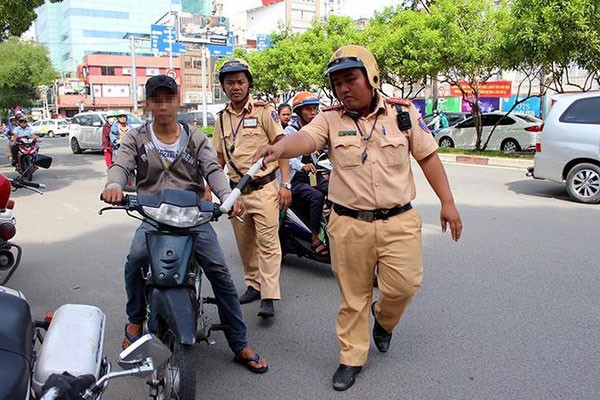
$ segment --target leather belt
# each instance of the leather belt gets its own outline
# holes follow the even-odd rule
[[[276,179],[276,174],[274,171],[269,174],[260,178],[250,181],[245,187],[243,191],[242,189],[242,194],[248,194],[254,191],[263,189],[269,183]],[[235,182],[230,180],[230,186],[233,190],[240,182]]]
[[[367,222],[372,222],[376,220],[387,220],[387,219],[413,209],[411,203],[407,203],[406,205],[396,207],[389,209],[381,209],[365,211],[360,210],[354,210],[338,204],[334,204],[333,207],[334,211],[339,215],[346,216]]]

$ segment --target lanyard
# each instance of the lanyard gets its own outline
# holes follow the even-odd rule
[[[366,162],[368,156],[367,151],[367,147],[368,143],[372,137],[374,130],[376,126],[379,114],[377,112],[375,120],[371,128],[369,135],[365,137],[365,136],[360,126],[357,121],[357,119],[353,119],[355,125],[361,136],[362,141],[366,147],[361,155],[361,160],[363,164]]]
[[[233,153],[235,149],[235,140],[238,132],[244,120],[244,118],[246,114],[246,110],[245,109],[241,116],[240,120],[234,131],[233,127],[233,123],[232,119],[231,112],[228,112],[229,116],[231,132],[231,143],[232,143],[229,149],[230,153]]]

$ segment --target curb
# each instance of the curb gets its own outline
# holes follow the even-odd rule
[[[511,168],[524,169],[533,166],[533,160],[525,159],[519,159],[495,157],[487,157],[463,155],[443,154],[438,153],[440,159],[444,162],[463,164],[467,164],[485,166],[506,167]]]

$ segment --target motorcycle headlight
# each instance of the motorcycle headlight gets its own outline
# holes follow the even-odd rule
[[[213,212],[202,212],[196,207],[181,207],[164,203],[157,207],[153,207],[143,206],[143,211],[147,216],[160,223],[171,226],[181,228],[187,228],[199,225],[210,220],[213,216]]]

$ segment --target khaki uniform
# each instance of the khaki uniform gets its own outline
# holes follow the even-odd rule
[[[279,224],[278,183],[275,178],[260,189],[241,195],[246,211],[243,216],[244,223],[231,219],[233,228],[245,273],[245,284],[259,290],[263,299],[280,299],[279,279],[282,254],[278,234]],[[229,162],[230,158],[241,174],[245,174],[251,166],[253,156],[260,147],[273,142],[279,136],[284,134],[275,109],[264,103],[249,99],[241,112],[237,113],[228,105],[217,119],[213,136],[213,143],[217,152],[224,155],[230,180],[236,184],[242,179]],[[269,164],[266,170],[258,172],[254,177],[255,181],[273,174],[278,166],[275,162]]]
[[[366,363],[370,342],[370,330],[369,319],[375,268],[378,264],[378,281],[381,294],[375,308],[375,316],[380,325],[389,332],[394,329],[421,284],[423,267],[422,261],[421,218],[416,210],[412,209],[389,218],[370,222],[332,212],[328,228],[331,244],[332,267],[341,291],[341,302],[336,323],[339,345],[341,350],[340,363],[350,366],[361,366]],[[410,153],[417,161],[437,151],[437,144],[424,125],[416,108],[407,100],[401,101],[403,109],[409,111],[412,128],[405,132],[400,131],[396,119],[397,112],[390,102],[379,97],[376,110],[368,116],[353,121],[341,105],[319,114],[312,122],[303,128],[314,140],[318,150],[328,144],[333,170],[330,178],[329,199],[334,203],[352,210],[363,211],[390,209],[408,204],[415,198],[415,185],[410,163]]]

